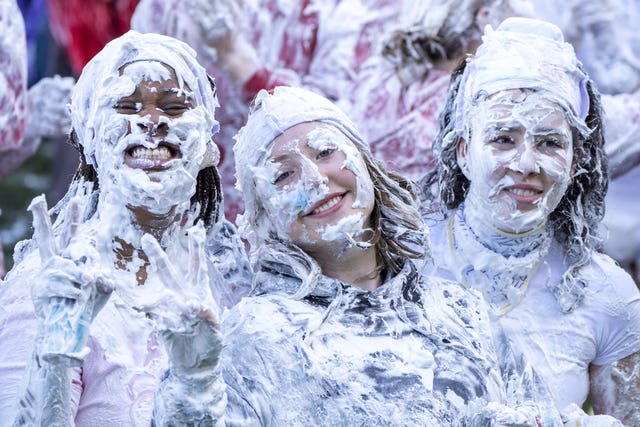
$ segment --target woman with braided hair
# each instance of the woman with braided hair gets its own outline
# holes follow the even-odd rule
[[[220,306],[231,306],[240,298],[250,277],[243,246],[231,225],[223,221],[222,196],[216,164],[219,154],[212,138],[217,131],[215,85],[195,59],[195,52],[184,43],[165,36],[130,32],[107,44],[86,66],[72,93],[72,142],[79,150],[81,164],[64,198],[50,212],[57,216],[52,226],[44,197],[35,198],[30,207],[34,218],[35,235],[16,249],[16,262],[0,291],[0,341],[6,349],[0,357],[0,375],[3,386],[0,398],[1,424],[32,425],[149,425],[153,392],[168,360],[153,318],[139,311],[162,305],[174,317],[162,319],[183,332],[193,326],[185,305],[180,305],[162,282],[164,272],[151,269],[143,241],[155,238],[180,268],[181,285],[190,290],[187,306],[206,301],[198,294],[207,286]],[[199,246],[211,280],[205,281],[189,275],[185,256],[193,245]],[[212,304],[206,307],[213,313],[218,309]]]
[[[595,413],[617,417],[628,425],[640,425],[640,294],[631,278],[613,260],[598,251],[600,223],[604,214],[604,199],[608,184],[601,100],[597,91],[557,26],[535,19],[507,18],[495,31],[488,29],[475,55],[462,62],[454,71],[433,149],[438,161],[437,168],[422,181],[427,198],[427,211],[439,203],[440,209],[429,213],[436,275],[457,280],[481,292],[514,345],[522,350],[549,385],[557,406],[569,421],[582,425],[616,425],[614,420],[587,418],[580,409],[590,393]]]

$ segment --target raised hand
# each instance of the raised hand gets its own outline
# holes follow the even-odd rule
[[[83,242],[78,233],[80,218],[79,200],[73,197],[69,202],[61,234],[58,238],[54,234],[44,194],[33,199],[28,209],[33,213],[34,239],[38,246],[41,260],[40,272],[34,279],[31,291],[35,312],[40,322],[35,347],[35,359],[29,367],[27,388],[19,400],[17,413],[13,423],[14,427],[41,425],[56,427],[68,426],[73,418],[71,412],[70,367],[79,366],[88,352],[86,345],[89,334],[89,325],[97,313],[107,300],[110,293],[99,273],[97,252],[90,242]]]
[[[32,287],[32,297],[35,310],[41,325],[35,353],[45,361],[64,361],[70,366],[80,365],[88,351],[86,345],[89,334],[89,325],[108,298],[110,290],[96,267],[96,262],[99,258],[94,246],[78,238],[79,216],[79,202],[75,199],[70,200],[64,223],[64,227],[59,238],[54,235],[45,199],[42,194],[33,200],[28,209],[33,213],[34,239],[38,245],[41,261],[41,271]]]
[[[205,233],[203,225],[199,224],[190,228],[188,232],[188,240],[189,250],[186,274],[180,274],[180,265],[173,265],[154,237],[145,234],[141,240],[142,247],[165,287],[154,299],[145,298],[135,307],[151,316],[157,323],[162,332],[171,362],[171,369],[175,375],[194,379],[193,375],[208,377],[212,368],[216,366],[221,348],[221,339],[217,314],[218,310],[210,290],[210,275],[205,254]],[[224,280],[213,270],[214,280]]]
[[[56,76],[52,77],[46,77],[42,79],[30,88],[27,94],[27,106],[25,132],[25,139],[30,140],[45,137],[55,137],[68,135],[71,127],[71,117],[68,109],[68,105],[70,101],[71,92],[75,84],[75,80],[71,77],[65,77]]]

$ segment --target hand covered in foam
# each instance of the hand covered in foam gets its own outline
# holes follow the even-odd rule
[[[44,195],[35,198],[29,207],[33,215],[34,237],[39,249],[41,261],[41,271],[32,287],[32,298],[36,314],[39,319],[40,326],[36,346],[37,355],[44,360],[52,362],[61,361],[70,365],[79,365],[89,351],[86,345],[89,335],[89,325],[106,302],[110,294],[110,289],[104,276],[97,267],[98,254],[93,245],[87,243],[78,232],[79,224],[79,203],[77,199],[70,199],[64,222],[64,229],[58,238],[54,235]]]
[[[188,231],[189,260],[187,275],[179,275],[170,260],[157,241],[149,235],[142,236],[142,247],[166,288],[158,298],[137,307],[155,319],[161,331],[170,360],[170,369],[157,389],[154,401],[153,424],[157,426],[192,425],[216,425],[223,413],[226,403],[225,387],[220,376],[219,358],[222,347],[222,340],[219,323],[216,314],[218,310],[209,287],[211,273],[218,280],[224,280],[216,270],[209,271],[205,255],[205,232],[201,223]]]
[[[579,407],[575,404],[570,404],[562,410],[562,419],[565,427],[623,427],[623,423],[609,415],[588,415]]]
[[[75,84],[75,80],[71,77],[61,77],[57,75],[56,76],[43,78],[29,89],[27,96],[27,107],[25,131],[25,139],[31,140],[44,137],[54,137],[67,135],[70,131],[71,125],[71,118],[68,108],[71,96],[71,92]]]
[[[186,0],[182,2],[192,24],[200,29],[201,40],[214,45],[220,39],[231,34],[236,29],[242,18],[242,7],[238,0]]]
[[[172,371],[175,375],[193,378],[201,373],[206,377],[211,374],[211,368],[216,367],[222,343],[217,316],[217,306],[209,289],[210,275],[205,254],[205,231],[201,224],[193,227],[188,231],[189,253],[188,271],[184,274],[179,274],[175,267],[171,262],[156,240],[151,235],[144,235],[141,240],[142,246],[151,263],[157,270],[158,276],[165,286],[164,292],[153,300],[147,300],[135,308],[150,315],[159,324],[170,358]],[[216,271],[211,271],[217,280],[224,280]]]

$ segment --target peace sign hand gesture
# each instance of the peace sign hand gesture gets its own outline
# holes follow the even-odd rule
[[[143,311],[156,321],[161,330],[171,362],[172,372],[179,377],[189,377],[191,381],[200,376],[209,377],[213,373],[212,369],[217,365],[222,342],[217,314],[218,310],[210,289],[210,274],[218,281],[224,280],[216,270],[209,271],[205,254],[205,233],[203,225],[199,224],[188,229],[189,258],[187,275],[179,275],[175,267],[160,246],[156,239],[149,235],[144,235],[141,240],[142,247],[164,286],[163,292],[153,300],[137,304],[136,309]]]
[[[59,238],[54,235],[45,197],[41,195],[33,199],[28,209],[33,213],[34,239],[38,245],[41,261],[41,270],[31,289],[33,304],[40,323],[39,335],[36,345],[37,356],[48,361],[63,361],[71,366],[80,365],[89,350],[86,346],[89,335],[89,326],[95,316],[108,300],[111,290],[104,275],[100,273],[97,262],[99,257],[94,246],[78,235],[80,211],[79,200],[75,198],[70,200],[61,234]]]

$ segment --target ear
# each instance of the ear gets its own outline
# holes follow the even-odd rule
[[[203,169],[210,166],[217,166],[221,159],[221,154],[219,149],[212,137],[211,142],[207,144],[205,153],[199,169]]]
[[[456,161],[462,172],[469,181],[471,181],[471,177],[468,164],[468,147],[466,142],[463,138],[459,138],[459,139],[456,145]]]
[[[485,6],[481,6],[476,13],[474,22],[476,26],[479,30],[481,34],[484,34],[484,30],[486,25],[490,23],[490,9]]]

